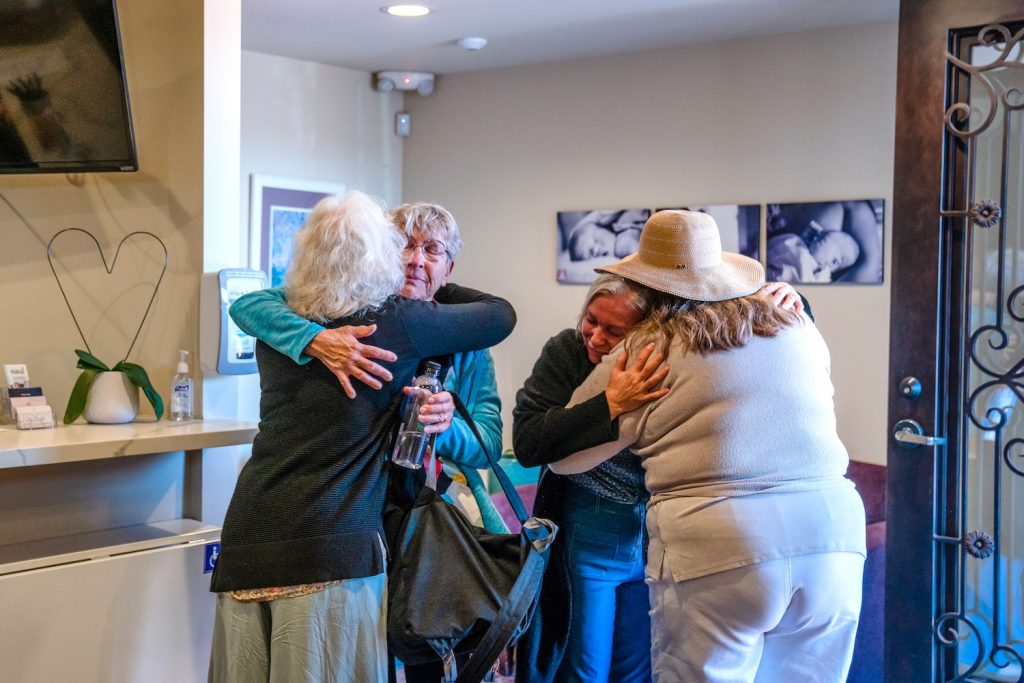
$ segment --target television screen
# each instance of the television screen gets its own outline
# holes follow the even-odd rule
[[[114,0],[0,0],[0,173],[111,171],[134,171],[138,168]]]

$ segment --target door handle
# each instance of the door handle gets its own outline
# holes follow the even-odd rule
[[[899,446],[906,449],[915,449],[921,446],[936,446],[945,445],[947,441],[946,437],[931,436],[925,435],[923,427],[917,421],[910,419],[903,419],[896,423],[893,429],[893,437]]]

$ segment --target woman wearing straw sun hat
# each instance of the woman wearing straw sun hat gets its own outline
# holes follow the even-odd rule
[[[619,440],[581,451],[551,465],[553,472],[567,474],[587,471],[628,446],[641,457],[650,498],[646,520],[650,539],[646,571],[652,607],[652,663],[654,680],[695,682],[742,681],[844,681],[849,666],[859,613],[865,538],[863,503],[845,474],[849,457],[837,434],[827,347],[811,320],[801,314],[778,308],[760,292],[765,272],[756,260],[722,251],[717,225],[709,215],[684,211],[661,211],[647,220],[637,253],[597,270],[613,273],[650,292],[649,313],[575,392],[570,406],[603,392],[620,353],[636,354],[652,341],[668,356],[667,394],[619,418]]]

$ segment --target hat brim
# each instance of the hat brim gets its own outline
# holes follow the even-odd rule
[[[761,289],[765,283],[765,270],[758,261],[736,253],[722,252],[722,263],[702,268],[662,268],[640,261],[636,252],[613,264],[594,268],[598,272],[610,273],[659,291],[692,300],[710,302],[724,301],[750,295]]]

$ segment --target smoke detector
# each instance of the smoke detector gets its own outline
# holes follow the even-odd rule
[[[374,74],[375,87],[378,92],[387,93],[397,90],[405,91],[415,90],[420,94],[425,96],[433,92],[435,75],[430,73],[410,71],[381,71]]]
[[[458,40],[457,45],[463,49],[469,51],[478,51],[483,49],[487,44],[487,39],[482,37],[470,36]]]

